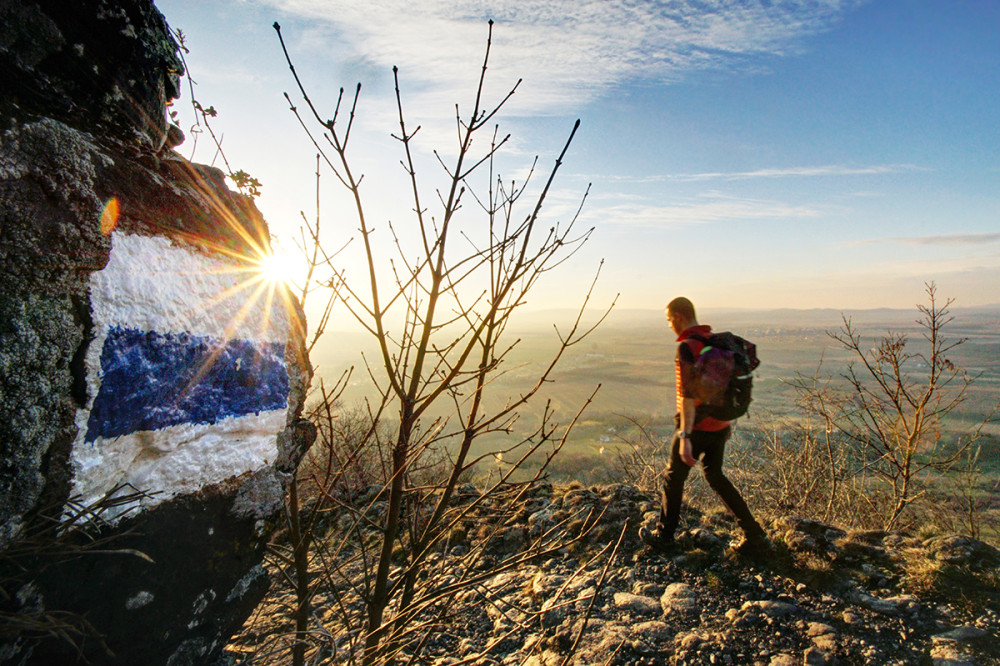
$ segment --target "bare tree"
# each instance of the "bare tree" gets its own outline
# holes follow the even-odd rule
[[[915,322],[921,327],[924,342],[920,351],[913,351],[907,334],[890,331],[869,346],[849,318],[844,317],[841,329],[828,334],[854,357],[841,377],[846,381],[846,393],[834,396],[828,384],[799,384],[813,413],[822,416],[827,433],[838,431],[862,456],[861,473],[870,473],[882,481],[888,491],[887,504],[879,508],[885,529],[896,527],[908,506],[922,494],[919,487],[921,476],[928,471],[949,469],[963,454],[975,438],[959,438],[953,446],[942,446],[942,421],[965,401],[974,378],[959,368],[950,360],[951,353],[966,339],[948,339],[943,332],[953,318],[948,309],[954,300],[938,301],[936,284],[926,284],[928,303],[917,306],[920,316]],[[832,463],[836,460],[831,449],[827,456]],[[836,468],[831,473],[836,482]]]
[[[955,472],[947,481],[945,492],[939,493],[939,510],[934,517],[949,530],[979,539],[986,534],[999,532],[1000,515],[993,508],[1000,494],[1000,479],[991,478],[983,472],[981,458],[982,446],[970,446],[966,451]]]
[[[312,139],[321,160],[348,193],[354,208],[367,275],[361,284],[353,282],[321,249],[313,258],[332,272],[326,284],[340,293],[345,307],[378,344],[377,359],[366,359],[365,370],[381,397],[367,404],[364,427],[352,431],[355,439],[346,449],[350,464],[373,449],[384,466],[380,485],[361,496],[351,493],[341,467],[329,456],[327,479],[315,484],[323,505],[337,511],[347,540],[314,543],[328,594],[335,598],[351,653],[364,664],[393,663],[403,655],[417,655],[449,612],[459,591],[473,589],[488,598],[491,593],[481,584],[499,571],[509,570],[582,537],[594,517],[583,520],[583,533],[560,524],[530,539],[521,550],[483,568],[490,542],[505,533],[505,522],[524,510],[549,461],[561,448],[580,413],[561,426],[547,407],[538,426],[518,430],[519,410],[543,388],[563,354],[594,329],[581,323],[594,286],[592,282],[574,322],[558,335],[553,354],[528,391],[487,402],[493,381],[509,369],[508,356],[518,340],[509,341],[508,325],[538,281],[581,247],[593,230],[576,231],[579,208],[566,225],[543,226],[539,213],[579,124],[578,120],[539,193],[521,209],[527,183],[502,181],[494,158],[509,139],[491,124],[518,84],[494,106],[484,102],[484,84],[492,35],[492,23],[472,108],[463,115],[456,106],[457,154],[449,160],[435,152],[445,183],[437,192],[438,214],[426,207],[415,163],[412,139],[421,128],[409,129],[405,119],[397,69],[394,73],[401,161],[409,182],[420,252],[409,256],[392,225],[394,258],[386,269],[383,252],[376,246],[360,175],[353,170],[349,150],[360,97],[360,83],[351,100],[342,89],[331,119],[326,120],[316,110],[295,70],[277,23],[275,28],[311,121],[303,117],[286,93],[291,108]],[[431,560],[431,554],[447,551],[453,539],[477,520],[480,537],[461,558]],[[483,460],[492,462],[491,473],[475,493],[460,493],[463,482],[481,469]],[[493,129],[484,151],[476,152],[473,139]],[[457,214],[471,196],[480,215]],[[333,419],[330,400],[320,400],[327,426]],[[479,193],[472,177],[486,177]],[[482,444],[485,435],[498,445]],[[302,664],[301,648],[294,661]]]

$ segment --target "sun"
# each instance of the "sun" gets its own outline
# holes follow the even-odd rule
[[[278,282],[291,283],[294,279],[297,270],[297,266],[290,256],[286,253],[279,249],[274,249],[271,254],[265,256],[257,262],[262,278],[270,282]]]

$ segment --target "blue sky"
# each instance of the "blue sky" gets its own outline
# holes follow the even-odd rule
[[[418,169],[431,196],[437,175],[430,148],[454,152],[454,107],[467,108],[481,64],[489,17],[496,21],[487,90],[496,98],[521,77],[525,79],[499,121],[515,137],[503,161],[511,176],[520,176],[536,154],[543,171],[550,167],[577,117],[582,122],[546,209],[553,222],[570,218],[589,182],[592,187],[579,224],[596,228],[589,244],[536,292],[534,308],[577,304],[602,258],[605,262],[596,296],[605,303],[618,293],[621,308],[661,307],[675,295],[687,295],[702,307],[907,308],[923,300],[924,282],[932,280],[961,307],[1000,302],[1000,3],[989,0],[891,0],[717,1],[628,2],[600,0],[353,2],[326,0],[158,0],[170,26],[185,31],[198,99],[217,108],[228,160],[264,182],[260,206],[278,239],[289,246],[301,210],[313,215],[315,153],[281,97],[295,88],[270,25],[277,20],[314,99],[330,114],[339,88],[363,84],[355,157],[371,185],[371,219],[401,219],[408,208],[396,144],[391,67],[398,64],[408,122],[422,125]],[[333,194],[323,194],[324,219],[334,244],[349,237],[356,226]],[[213,156],[202,139],[194,158],[209,162]],[[191,156],[191,137],[179,150]]]

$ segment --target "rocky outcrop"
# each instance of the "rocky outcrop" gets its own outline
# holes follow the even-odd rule
[[[150,0],[0,0],[0,88],[5,92],[0,100],[0,110],[5,118],[32,116],[52,118],[73,127],[102,135],[113,135],[125,142],[159,150],[168,132],[162,111],[166,102],[178,96],[182,63],[165,20]]]
[[[686,509],[678,549],[665,556],[651,551],[637,539],[637,526],[655,521],[658,506],[654,496],[621,484],[589,488],[541,488],[526,503],[543,509],[524,512],[504,527],[507,533],[528,535],[540,512],[557,520],[579,512],[600,517],[586,539],[532,566],[503,571],[457,595],[447,621],[439,624],[424,655],[427,664],[457,664],[479,653],[476,664],[593,665],[735,664],[755,666],[881,664],[1000,664],[1000,551],[979,540],[955,536],[924,539],[902,533],[850,532],[814,521],[789,516],[765,523],[774,548],[768,554],[753,559],[737,555],[729,546],[740,534],[735,522],[724,513],[704,514]],[[293,603],[292,592],[277,585],[262,610],[236,639],[231,649],[246,654],[292,627],[286,609]],[[314,601],[318,635],[328,647],[328,663],[350,663],[350,634],[337,629],[343,601],[352,599],[349,590],[321,588]],[[475,569],[475,576],[498,567],[525,547],[523,539],[499,539]],[[432,557],[434,571],[448,571],[467,548],[453,544],[448,551]],[[488,502],[471,522],[483,526],[468,533],[469,540],[491,531],[494,519]],[[622,543],[609,562],[610,554],[623,531]],[[329,539],[340,539],[335,526]]]
[[[165,21],[149,0],[1,2],[0,7],[0,369],[0,581],[1,659],[37,663],[201,664],[219,652],[270,585],[261,564],[268,536],[280,518],[285,483],[311,439],[311,427],[299,418],[311,371],[302,344],[303,314],[282,284],[261,281],[256,265],[269,246],[267,226],[251,199],[229,190],[220,170],[187,162],[168,146],[164,102],[176,96],[181,64]]]

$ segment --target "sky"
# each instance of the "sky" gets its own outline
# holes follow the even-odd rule
[[[364,178],[369,215],[386,239],[388,220],[399,226],[412,208],[400,159],[392,67],[397,66],[407,126],[422,126],[415,148],[423,200],[432,206],[443,178],[432,149],[447,158],[456,154],[455,109],[469,110],[480,74],[490,18],[494,23],[486,92],[496,102],[523,79],[496,119],[513,137],[500,158],[503,173],[520,180],[537,155],[536,188],[551,168],[578,118],[581,123],[543,209],[546,225],[569,222],[590,186],[577,226],[595,229],[585,246],[531,294],[530,308],[577,306],[604,260],[592,301],[624,308],[662,308],[673,296],[687,295],[701,308],[909,308],[923,301],[926,281],[960,307],[1000,303],[1000,3],[990,0],[667,0],[480,0],[370,0],[156,0],[171,27],[183,31],[197,100],[219,111],[213,124],[232,168],[248,171],[263,183],[259,204],[279,245],[292,251],[301,216],[316,216],[315,151],[282,95],[297,91],[271,24],[278,21],[297,70],[322,115],[331,116],[339,89],[362,84],[351,154]],[[321,176],[321,217],[330,248],[357,238],[356,225],[332,176]],[[215,159],[207,139],[192,134],[188,87],[176,106],[189,139],[177,150],[204,163]]]

